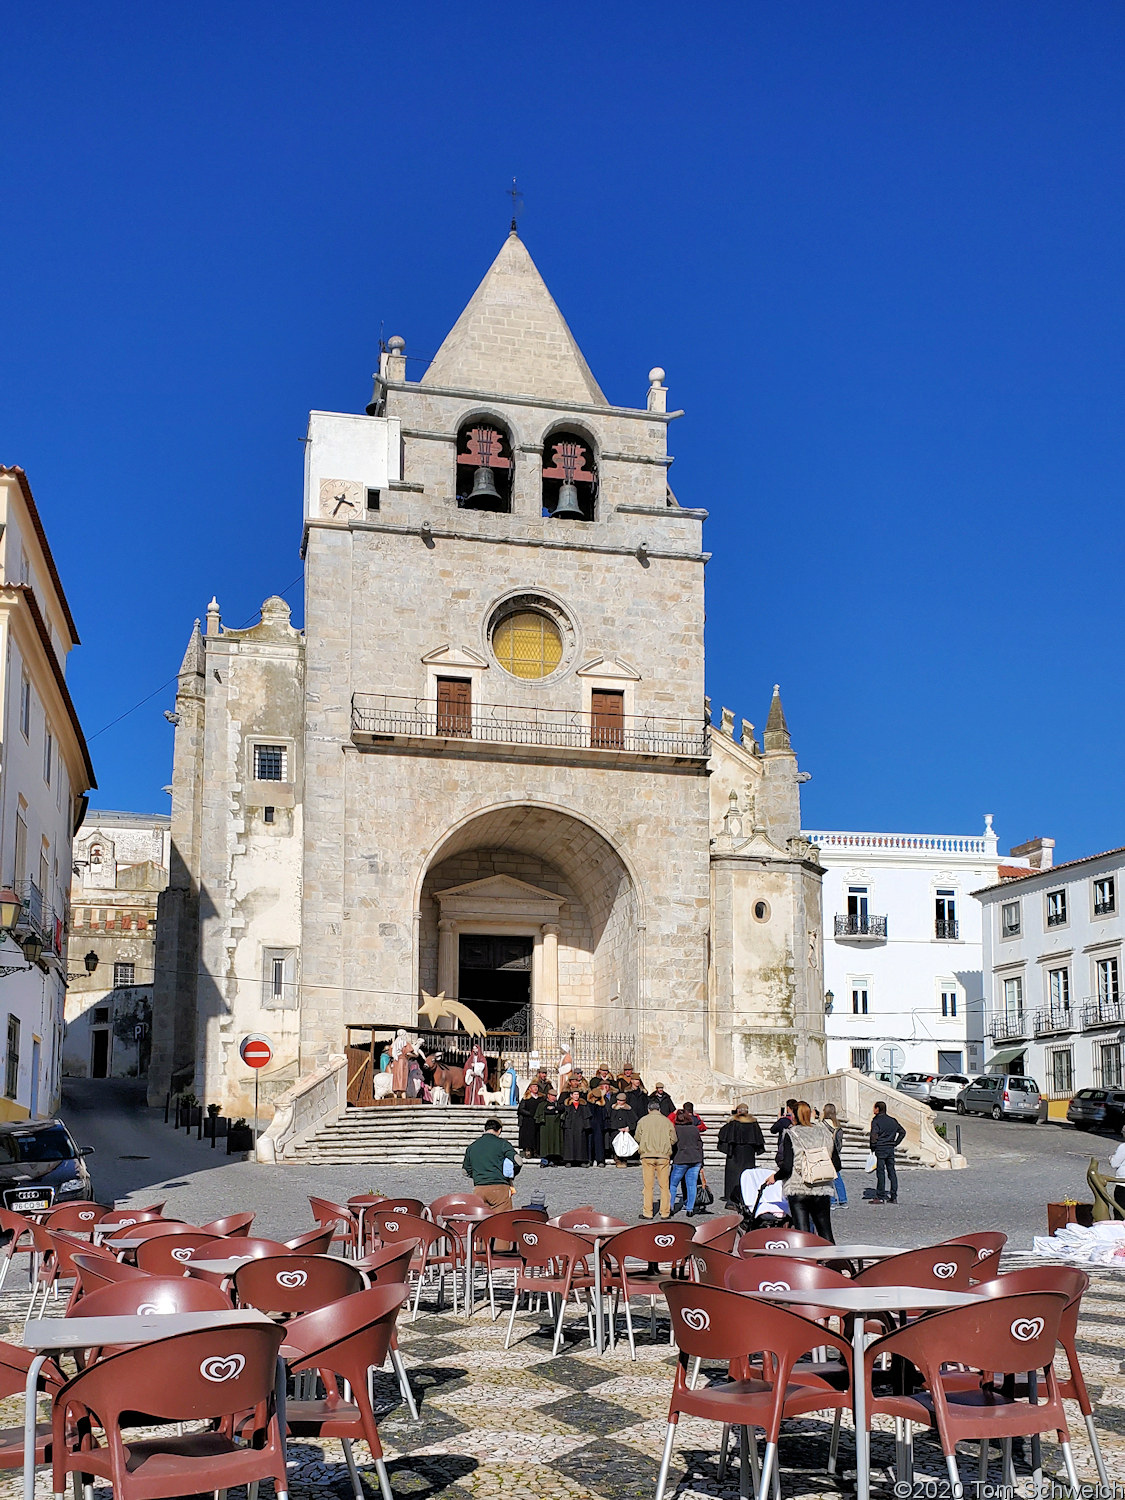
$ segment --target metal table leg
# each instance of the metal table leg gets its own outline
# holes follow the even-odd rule
[[[856,1444],[856,1472],[857,1500],[870,1500],[870,1458],[869,1435],[867,1429],[866,1394],[864,1374],[864,1357],[866,1340],[865,1329],[866,1315],[857,1311],[853,1331],[853,1415]]]
[[[599,1354],[604,1352],[605,1344],[603,1317],[601,1265],[600,1256],[601,1238],[596,1236],[593,1244],[594,1264],[594,1295],[595,1343],[596,1350]]]
[[[466,1317],[467,1321],[471,1320],[473,1313],[473,1241],[475,1226],[474,1221],[468,1220],[467,1224],[466,1243],[466,1283],[465,1287]]]
[[[40,1372],[47,1358],[46,1354],[38,1354],[33,1359],[29,1368],[25,1389],[24,1456],[24,1500],[35,1500],[35,1460],[37,1417],[37,1385]]]

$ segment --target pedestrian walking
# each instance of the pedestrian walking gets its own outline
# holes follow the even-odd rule
[[[685,1102],[672,1119],[676,1140],[670,1176],[670,1187],[673,1199],[673,1213],[679,1211],[677,1200],[679,1190],[682,1184],[684,1193],[683,1205],[689,1217],[696,1213],[696,1195],[703,1158],[701,1123],[696,1116],[692,1102]]]
[[[822,1123],[833,1130],[835,1149],[842,1162],[843,1128],[839,1121],[836,1106],[830,1102],[825,1104],[821,1116]],[[847,1206],[847,1193],[841,1169],[836,1178],[834,1186],[835,1205],[839,1207]]]
[[[758,1154],[765,1152],[765,1142],[759,1125],[745,1104],[738,1104],[733,1111],[731,1118],[721,1127],[717,1140],[717,1149],[725,1158],[723,1197],[725,1206],[736,1211],[742,1208],[740,1189],[742,1171],[755,1167]]]
[[[463,1169],[472,1179],[476,1193],[494,1210],[503,1211],[511,1207],[514,1190],[514,1177],[521,1170],[512,1144],[502,1139],[502,1124],[497,1118],[486,1120],[482,1135],[467,1148],[463,1160]]]
[[[563,1153],[562,1104],[553,1088],[549,1088],[545,1098],[539,1103],[535,1117],[538,1130],[538,1144],[541,1168],[559,1164]]]
[[[877,1178],[875,1195],[871,1201],[876,1204],[897,1203],[898,1193],[898,1181],[895,1160],[895,1151],[907,1133],[898,1120],[888,1114],[885,1101],[878,1101],[874,1106],[869,1136],[870,1149],[875,1154]],[[889,1198],[886,1192],[889,1183]]]
[[[518,1144],[520,1152],[527,1158],[538,1154],[538,1143],[539,1131],[536,1121],[537,1110],[541,1101],[539,1084],[533,1080],[517,1108],[518,1132]],[[546,1093],[545,1089],[542,1095],[545,1099]]]
[[[667,1219],[671,1217],[671,1200],[670,1174],[672,1154],[676,1141],[676,1132],[657,1104],[651,1103],[646,1106],[646,1115],[635,1128],[635,1136],[641,1160],[643,1183],[643,1204],[641,1218],[651,1220],[654,1216],[654,1188],[659,1183],[660,1201],[660,1217]]]
[[[779,1149],[781,1161],[776,1178],[782,1182],[795,1227],[802,1232],[814,1232],[831,1243],[835,1243],[831,1221],[831,1199],[833,1183],[840,1170],[840,1161],[833,1131],[821,1122],[813,1122],[811,1106],[801,1101],[796,1107],[795,1122],[781,1134]]]

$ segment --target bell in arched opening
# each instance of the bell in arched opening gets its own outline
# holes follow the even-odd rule
[[[543,509],[545,514],[557,519],[592,521],[595,515],[597,477],[590,444],[576,433],[556,432],[546,440],[543,457]]]
[[[482,423],[465,424],[459,433],[457,448],[457,503],[461,508],[507,513],[511,508],[512,459],[510,443],[502,429]]]

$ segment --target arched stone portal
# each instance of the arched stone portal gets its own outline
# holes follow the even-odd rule
[[[432,853],[422,879],[418,911],[418,980],[421,988],[461,996],[478,1011],[487,1024],[499,1024],[529,999],[536,1017],[556,1029],[634,1033],[644,982],[643,909],[639,890],[622,855],[603,833],[571,814],[541,805],[516,804],[481,812],[452,831]]]

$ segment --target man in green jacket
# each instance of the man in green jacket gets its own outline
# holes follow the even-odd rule
[[[494,1210],[501,1211],[510,1208],[514,1191],[514,1176],[521,1170],[513,1146],[501,1138],[502,1123],[494,1118],[486,1121],[483,1134],[466,1149],[462,1168],[472,1179],[476,1193]],[[505,1173],[504,1162],[511,1162],[510,1176]]]
[[[640,1155],[643,1179],[643,1219],[653,1219],[654,1186],[659,1182],[660,1194],[660,1216],[666,1219],[671,1216],[670,1173],[672,1152],[677,1133],[662,1112],[659,1102],[650,1099],[646,1113],[634,1132]]]

